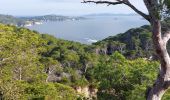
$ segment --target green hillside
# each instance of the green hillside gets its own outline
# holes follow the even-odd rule
[[[103,42],[99,42],[94,45],[84,45],[79,43],[58,39],[52,36],[45,34],[40,34],[37,32],[28,30],[28,29],[12,26],[0,24],[0,97],[3,100],[86,100],[87,98],[91,98],[101,100],[145,100],[145,92],[148,87],[152,85],[157,76],[157,72],[160,64],[156,61],[148,60],[141,58],[137,58],[133,60],[128,59],[119,52],[113,52],[108,55],[99,52],[102,47],[101,43]],[[126,36],[120,41],[120,35],[113,37],[118,42],[114,42],[116,46],[119,41],[122,45],[126,44],[123,40],[126,40]],[[149,36],[144,34],[144,32],[149,33],[146,29],[139,28],[137,32],[142,32],[142,36]],[[81,92],[77,90],[81,88],[85,88],[89,91]],[[106,42],[113,40],[110,38],[108,38],[103,41]],[[165,96],[165,100],[167,100],[169,96]],[[132,49],[130,48],[126,48],[125,51]],[[137,49],[133,49],[137,52]],[[127,54],[124,51],[123,54]],[[149,37],[146,38],[149,40]],[[138,47],[142,48],[141,46]]]
[[[103,40],[99,41],[96,43],[93,44],[98,47],[99,51],[101,51],[105,50],[106,51],[105,53],[109,55],[110,55],[116,51],[118,51],[126,57],[132,59],[141,57],[144,58],[153,59],[157,59],[155,52],[153,48],[152,38],[151,27],[147,25],[145,25],[138,28],[133,28],[129,30],[124,33],[121,33],[115,36],[111,36]],[[170,19],[166,19],[166,20],[162,22],[163,27],[162,31],[166,30],[164,29],[170,27]],[[167,46],[169,53],[170,51],[170,45]],[[103,52],[99,52],[101,53]]]

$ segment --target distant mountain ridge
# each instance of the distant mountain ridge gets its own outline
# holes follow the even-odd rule
[[[78,20],[82,20],[86,18],[82,17],[73,17],[69,16],[55,15],[54,14],[41,16],[37,16],[23,17],[17,17],[10,15],[6,15],[0,14],[0,23],[5,24],[13,25],[18,26],[30,26],[36,24],[42,24],[43,22],[50,21],[60,21],[73,20],[71,21]]]
[[[82,17],[72,17],[68,16],[56,15],[52,14],[50,15],[37,16],[27,17],[18,17],[21,19],[32,21],[32,20],[39,21],[58,21],[71,20],[75,20],[86,19]]]
[[[95,14],[91,14],[85,15],[83,16],[137,16],[139,14],[128,13],[130,14],[120,14],[122,13],[118,14],[106,13],[98,13],[100,14],[96,13]]]
[[[19,26],[25,23],[25,21],[16,17],[15,17],[11,15],[6,15],[0,14],[0,23],[4,24],[8,24],[12,25]]]
[[[43,22],[52,21],[64,21],[69,20],[73,21],[78,20],[83,20],[87,18],[85,17],[92,16],[135,16],[138,14],[117,14],[105,13],[101,13],[99,14],[92,14],[81,16],[82,17],[76,16],[77,17],[69,16],[58,15],[52,14],[48,15],[36,16],[22,16],[18,17],[10,15],[8,15],[0,14],[0,23],[5,24],[13,25],[18,26],[31,26],[35,24],[42,24]]]

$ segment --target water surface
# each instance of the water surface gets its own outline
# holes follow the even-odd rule
[[[109,36],[113,36],[119,33],[125,32],[126,31],[131,28],[134,28],[139,27],[143,25],[148,24],[147,21],[143,20],[140,16],[95,16],[91,17],[87,17],[87,19],[86,20],[70,21],[65,21],[49,22],[45,22],[41,25],[34,25],[26,28],[32,29],[30,30],[35,30],[42,33],[47,33],[53,35],[58,38],[79,42],[87,44],[101,40]]]

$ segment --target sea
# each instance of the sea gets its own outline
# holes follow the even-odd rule
[[[101,40],[106,38],[110,36],[113,36],[120,33],[123,33],[132,28],[137,28],[143,25],[148,25],[149,23],[141,17],[136,15],[123,16],[123,15],[121,16],[86,16],[85,19],[81,20],[71,20],[61,21],[47,22],[43,22],[43,24],[39,25],[28,26],[27,28],[43,33],[49,34],[54,36],[57,38],[73,41],[82,43],[83,44],[90,44]]]

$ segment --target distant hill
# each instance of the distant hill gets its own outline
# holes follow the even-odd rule
[[[9,15],[2,15],[1,13],[0,18],[0,23],[13,25],[18,26],[30,26],[36,24],[42,24],[43,22],[50,21],[58,21],[73,20],[71,21],[78,20],[82,20],[86,18],[82,17],[72,17],[68,16],[54,15],[50,15],[38,16],[22,17],[16,17]]]
[[[97,14],[89,14],[84,16],[137,16],[137,14],[117,14],[105,13],[101,13]]]
[[[20,17],[20,19],[31,21],[59,21],[72,20],[81,20],[86,18],[80,17],[72,17],[68,16],[56,15],[45,15],[43,16],[39,16],[25,17]]]
[[[18,26],[22,25],[26,22],[23,20],[10,15],[4,15],[0,14],[0,23],[13,25]]]

